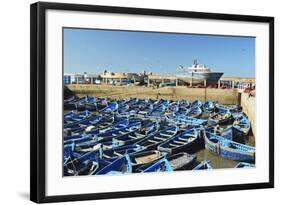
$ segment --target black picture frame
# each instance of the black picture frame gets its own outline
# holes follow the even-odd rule
[[[180,194],[203,192],[208,192],[252,189],[269,188],[274,188],[274,18],[261,16],[236,15],[212,13],[192,12],[182,11],[147,9],[89,5],[75,4],[55,3],[39,2],[31,5],[30,10],[30,103],[30,199],[35,202],[39,203],[84,200],[91,200],[117,198],[161,195]],[[184,18],[207,19],[254,22],[261,22],[269,24],[269,75],[269,130],[269,182],[232,185],[210,186],[187,188],[178,188],[151,190],[132,191],[122,192],[98,193],[68,195],[52,196],[46,196],[45,187],[46,183],[45,179],[46,173],[45,156],[46,146],[45,142],[46,138],[45,118],[46,114],[46,102],[45,89],[46,91],[45,76],[46,70],[45,65],[46,61],[45,56],[45,39],[46,11],[47,9],[74,11],[131,14],[153,16],[179,17]]]

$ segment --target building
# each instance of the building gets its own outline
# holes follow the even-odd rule
[[[70,84],[100,84],[100,79],[101,81],[100,75],[92,74],[87,74],[86,72],[83,74],[64,74],[64,83],[65,85]]]
[[[143,81],[143,77],[140,75],[136,73],[117,73],[105,70],[100,76],[103,83],[110,84],[126,84],[139,82]]]

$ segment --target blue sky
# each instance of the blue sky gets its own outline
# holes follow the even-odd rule
[[[140,72],[144,70],[162,74],[176,74],[176,69],[179,65],[190,66],[195,59],[209,67],[214,71],[220,72],[224,72],[224,76],[236,76],[255,77],[255,38],[251,37],[238,37],[190,34],[175,34],[165,33],[143,32],[120,31],[89,29],[76,29],[64,28],[64,73],[100,73],[106,69],[115,72]]]

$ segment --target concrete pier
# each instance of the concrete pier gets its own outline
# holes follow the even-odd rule
[[[67,85],[67,87],[77,95],[80,96],[88,95],[98,97],[124,98],[136,97],[141,98],[146,98],[157,99],[159,96],[163,99],[174,99],[172,100],[187,99],[191,101],[198,99],[202,101],[210,100],[215,101],[227,105],[234,104],[238,104],[238,94],[237,89],[227,89],[205,88],[191,88],[184,86],[174,86],[157,88],[141,86],[124,86],[104,85],[82,84],[78,85],[75,84]]]
[[[249,120],[250,120],[253,134],[256,136],[256,98],[254,97],[249,97],[249,94],[247,93],[241,93],[241,105],[243,109],[243,112],[247,115]]]

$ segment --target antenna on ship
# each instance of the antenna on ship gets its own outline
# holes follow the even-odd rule
[[[197,61],[197,59],[194,59],[194,63],[192,64],[197,65],[198,64]]]

